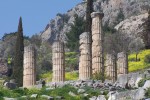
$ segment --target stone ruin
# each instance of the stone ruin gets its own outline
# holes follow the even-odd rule
[[[95,73],[104,72],[104,61],[103,46],[103,42],[104,38],[102,30],[102,19],[104,16],[104,14],[99,12],[94,12],[91,14],[92,20],[92,68],[93,74]]]
[[[24,48],[24,57],[23,68],[24,66],[23,75],[23,87],[29,88],[30,87],[34,86],[36,82],[36,54],[35,47],[32,45],[30,45]]]
[[[65,62],[64,47],[64,43],[60,41],[56,41],[53,43],[52,50],[52,55],[53,69],[53,77],[52,81],[54,82],[58,82],[65,81]]]
[[[118,54],[117,67],[119,68],[116,68],[116,60],[113,54],[108,54],[106,58],[106,69],[104,69],[104,54],[103,47],[104,35],[102,31],[102,19],[104,15],[103,13],[98,12],[94,12],[91,14],[92,20],[92,41],[91,41],[89,32],[85,32],[80,35],[80,39],[79,44],[80,42],[80,49],[79,47],[80,52],[79,65],[79,79],[82,80],[88,80],[92,78],[92,74],[99,73],[99,72],[104,75],[104,71],[105,71],[107,76],[113,81],[111,82],[115,82],[117,77],[117,74],[127,74],[128,72],[128,68],[127,55],[123,52],[122,52]],[[55,82],[61,82],[65,81],[65,66],[64,43],[58,40],[54,42],[52,48],[52,54],[53,72],[53,76],[52,81]],[[24,68],[23,85],[24,87],[28,87],[34,85],[35,83],[35,58],[35,50],[33,46],[31,45],[27,47],[25,47],[24,58]],[[91,44],[92,42],[92,46]]]
[[[122,74],[128,74],[128,57],[127,53],[123,52],[119,52],[121,53],[118,53],[117,58],[117,75]]]
[[[117,73],[116,60],[114,55],[112,54],[107,54],[106,57],[106,63],[105,61],[106,65],[106,70],[105,68],[106,76],[111,80],[113,81],[111,82],[115,82],[117,78]]]
[[[92,70],[90,69],[92,69],[91,64],[91,46],[90,33],[86,32],[85,32],[81,34],[80,37],[80,43],[79,41],[80,45],[79,49],[80,51],[79,66],[79,79],[82,80],[86,80],[91,79],[92,74]]]

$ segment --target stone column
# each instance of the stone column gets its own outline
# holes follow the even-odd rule
[[[92,68],[93,74],[96,73],[102,72],[100,73],[104,74],[104,61],[103,48],[103,44],[104,38],[102,30],[102,19],[104,15],[103,13],[98,12],[94,12],[91,14],[92,20]]]
[[[33,45],[30,45],[24,48],[24,63],[23,61],[24,65],[23,68],[24,66],[23,75],[23,87],[24,87],[28,88],[33,86],[34,84],[35,86],[36,80],[36,53],[35,49]]]
[[[53,69],[53,77],[52,81],[55,82],[61,82],[65,81],[65,63],[64,48],[64,43],[59,41],[55,41],[53,44],[52,49],[52,55]]]
[[[79,48],[80,52],[79,67],[79,79],[82,80],[86,80],[91,79],[92,72],[91,68],[92,70],[91,63],[91,48],[90,44],[91,46],[90,33],[89,32],[85,32],[81,34],[80,37],[80,42],[79,40],[80,46]]]
[[[124,52],[120,52],[119,54],[118,52],[117,59],[117,74],[128,74],[128,55]]]
[[[106,70],[105,68],[106,76],[111,80],[113,81],[111,82],[115,82],[117,77],[116,73],[117,74],[116,64],[116,60],[114,55],[112,54],[107,54],[106,57],[106,63],[105,61],[106,65]]]

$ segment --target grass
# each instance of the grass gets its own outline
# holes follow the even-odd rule
[[[65,75],[66,81],[69,80],[77,80],[78,78],[78,72],[72,71],[74,72],[65,72]],[[52,72],[48,72],[43,74],[42,75],[41,73],[40,78],[45,79],[46,79],[46,82],[48,82],[52,81]]]
[[[84,88],[86,92],[86,93],[90,94],[86,97],[82,95],[84,94],[80,94],[76,92],[79,90],[69,85],[65,85],[65,86],[61,88],[57,88],[53,90],[46,90],[46,88],[45,87],[41,89],[40,90],[35,88],[29,89],[23,89],[19,88],[14,90],[10,90],[2,87],[0,87],[0,100],[3,100],[3,97],[13,98],[17,98],[19,100],[27,100],[20,97],[25,96],[27,96],[28,100],[47,100],[46,98],[42,98],[41,95],[46,95],[51,96],[55,98],[54,100],[56,100],[57,95],[58,96],[60,96],[64,97],[65,100],[86,100],[91,97],[94,96],[99,96],[97,95],[101,94],[99,89],[95,89],[97,90],[87,87]],[[33,94],[37,94],[38,96],[37,98],[33,98],[29,97]],[[69,93],[70,91],[74,93],[77,96],[73,96],[69,95]],[[105,95],[107,95],[106,93]]]
[[[140,60],[136,62],[135,60],[136,54],[134,53],[129,55],[128,59],[129,65],[129,72],[132,72],[140,70],[147,68],[150,68],[150,63],[145,62],[146,56],[149,55],[150,55],[150,50],[144,50],[140,52],[139,52],[138,56],[138,60],[139,58]]]
[[[2,85],[4,81],[4,80],[0,78],[0,85]]]
[[[79,75],[79,73],[74,71],[75,72],[66,72],[65,74],[66,80],[77,80]]]

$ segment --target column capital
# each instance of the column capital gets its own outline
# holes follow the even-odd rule
[[[102,19],[104,17],[104,13],[102,12],[92,12],[91,14],[91,18],[94,18],[98,16],[99,17]]]

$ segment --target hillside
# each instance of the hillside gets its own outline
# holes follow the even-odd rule
[[[94,10],[97,11],[103,11],[104,15],[103,21],[103,25],[109,27],[113,28],[117,25],[121,26],[119,25],[120,21],[123,27],[124,23],[121,22],[122,20],[123,21],[131,17],[134,21],[134,16],[142,15],[140,14],[145,14],[150,6],[150,1],[148,0],[96,0],[96,2],[94,4]],[[85,16],[85,3],[83,2],[73,8],[69,10],[64,14],[57,14],[57,15],[54,19],[50,20],[50,21],[46,26],[46,27],[40,35],[43,41],[49,41],[51,44],[59,35],[60,40],[67,42],[67,40],[66,33],[70,31],[71,29],[71,25],[74,23],[75,17],[73,16],[77,15],[80,17],[84,18]],[[134,28],[134,26],[129,24],[131,23],[129,21],[128,27]],[[145,18],[143,19],[148,18],[145,16],[141,19]],[[128,30],[127,28],[126,30]],[[143,20],[142,21],[143,23]]]

